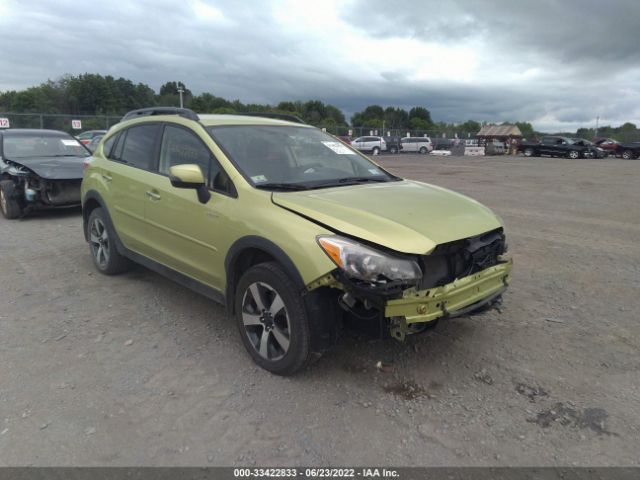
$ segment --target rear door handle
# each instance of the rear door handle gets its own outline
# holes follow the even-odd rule
[[[105,181],[110,182],[112,181],[112,177],[110,175],[103,173],[102,172],[102,177]]]
[[[153,191],[147,191],[146,194],[149,198],[149,199],[153,201],[157,201],[161,199],[161,195]]]

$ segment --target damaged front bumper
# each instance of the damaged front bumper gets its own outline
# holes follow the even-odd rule
[[[430,322],[442,317],[451,317],[463,315],[492,302],[505,291],[511,278],[512,260],[509,259],[466,277],[460,278],[449,284],[424,290],[410,289],[403,291],[402,298],[389,300],[385,303],[384,316],[393,320],[391,327],[391,335],[398,339],[403,339],[411,324]]]

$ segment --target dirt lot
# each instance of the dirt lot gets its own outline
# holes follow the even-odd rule
[[[20,221],[0,220],[0,371],[0,465],[338,465],[637,465],[640,446],[640,214],[639,161],[401,156],[380,158],[381,163],[401,176],[428,181],[463,192],[490,206],[505,219],[511,254],[515,262],[513,282],[502,311],[441,322],[435,330],[401,343],[350,337],[310,370],[291,379],[275,377],[255,367],[243,349],[236,329],[220,306],[142,268],[118,277],[105,277],[95,272],[82,234],[80,212],[46,213]],[[378,371],[375,366],[381,359],[392,371]]]

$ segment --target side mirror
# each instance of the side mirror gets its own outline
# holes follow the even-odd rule
[[[183,164],[170,167],[170,176],[169,176],[172,186],[178,188],[195,189],[197,193],[199,201],[204,204],[208,202],[211,197],[211,195],[206,185],[204,177],[199,166],[195,164]]]

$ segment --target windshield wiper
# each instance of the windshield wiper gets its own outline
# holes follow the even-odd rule
[[[334,186],[349,185],[353,185],[372,182],[373,183],[382,183],[390,181],[388,178],[362,177],[344,177],[346,178],[337,179],[319,183],[314,184],[312,188],[327,187]]]
[[[309,187],[302,185],[297,184],[281,183],[262,183],[255,185],[255,188],[261,189],[272,190],[299,191],[302,190],[307,190]]]

